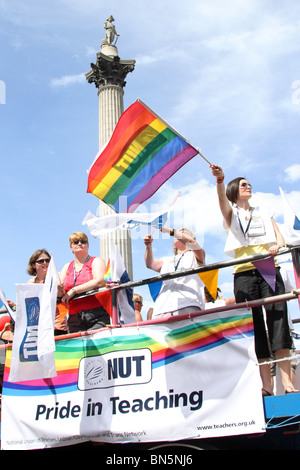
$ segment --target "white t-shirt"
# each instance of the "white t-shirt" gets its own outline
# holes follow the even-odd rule
[[[205,304],[204,285],[197,273],[164,281],[160,292],[154,304],[152,319],[166,313],[175,312],[180,309],[188,307],[197,307],[201,309],[205,309]],[[171,257],[163,258],[163,263],[160,274],[171,273],[177,271],[182,271],[199,267],[195,256],[192,251],[188,251],[182,254]]]
[[[259,207],[252,208],[251,212],[246,211],[234,204],[232,210],[231,226],[225,228],[228,230],[228,234],[224,251],[229,257],[235,257],[235,249],[243,247],[261,245],[267,244],[271,245],[276,243],[276,236],[272,222],[271,214]]]

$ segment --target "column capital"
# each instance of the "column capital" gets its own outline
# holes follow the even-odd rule
[[[124,88],[126,84],[125,79],[128,73],[133,71],[135,66],[135,60],[122,60],[117,56],[110,56],[106,55],[98,51],[96,64],[91,63],[91,67],[90,71],[85,74],[88,83],[95,83],[96,88],[109,85],[116,85]]]

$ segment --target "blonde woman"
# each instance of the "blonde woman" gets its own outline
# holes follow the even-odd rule
[[[170,256],[157,259],[154,258],[152,247],[153,239],[151,235],[147,234],[144,238],[144,242],[146,246],[145,253],[145,263],[148,268],[162,274],[196,268],[205,264],[205,251],[198,243],[192,232],[184,228],[177,230],[166,227],[162,227],[161,231],[168,234],[174,238],[174,256]],[[198,275],[194,274],[171,279],[163,282],[161,290],[154,304],[152,319],[166,315],[178,315],[204,309],[205,305],[204,285]]]
[[[110,316],[94,295],[87,296],[83,298],[73,299],[77,295],[82,294],[105,286],[104,276],[106,268],[104,260],[98,257],[93,257],[89,255],[89,244],[87,235],[81,232],[74,232],[69,238],[70,248],[74,256],[74,260],[64,265],[60,275],[62,284],[64,284],[65,292],[62,298],[63,303],[67,304],[69,308],[69,315],[68,324],[70,333],[92,329],[98,329],[103,327],[110,323]]]

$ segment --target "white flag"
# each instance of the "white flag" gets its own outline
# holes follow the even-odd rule
[[[300,222],[298,218],[292,209],[284,193],[280,186],[280,191],[282,199],[284,212],[284,224],[281,228],[285,241],[287,245],[295,246],[300,244]]]
[[[115,213],[110,215],[99,217],[96,216],[89,211],[84,218],[82,222],[83,225],[87,225],[88,229],[92,236],[96,238],[114,231],[117,230],[131,230],[141,226],[142,225],[154,228],[159,229],[164,225],[169,216],[170,212],[177,201],[181,197],[181,193],[178,192],[168,208],[161,212],[149,213]]]
[[[15,321],[15,313],[11,308],[8,303],[3,292],[1,288],[0,289],[0,298],[3,303],[3,304],[7,310],[8,313],[12,320]]]
[[[168,216],[168,212],[162,213],[139,213],[134,215],[130,214],[115,214],[99,217],[93,215],[89,210],[82,222],[83,225],[87,225],[89,231],[95,238],[119,229],[120,230],[131,230],[140,226],[141,225],[151,226],[154,228],[160,229],[164,224]]]
[[[55,346],[54,335],[54,323],[56,306],[58,275],[52,256],[48,269],[44,284],[16,284],[16,316],[14,338],[12,348],[11,363],[9,381],[16,382],[49,378],[56,376],[56,371],[54,357]]]
[[[38,358],[41,364],[54,373],[50,376],[56,376],[55,362],[54,357],[55,346],[54,333],[54,327],[57,298],[57,288],[59,277],[55,264],[53,256],[51,257],[44,285],[41,301],[41,306],[39,322],[38,341]]]
[[[118,290],[117,297],[119,316],[120,322],[128,324],[131,323],[135,323],[135,315],[133,299],[133,290],[134,289],[130,288]],[[112,279],[113,282],[126,283],[130,281],[130,279],[125,267],[123,260],[118,249],[110,239],[110,263]]]

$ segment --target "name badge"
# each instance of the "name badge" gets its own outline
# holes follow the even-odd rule
[[[266,233],[264,223],[262,217],[253,217],[251,221],[250,226],[248,232],[248,236],[251,237],[255,237],[264,236]]]

